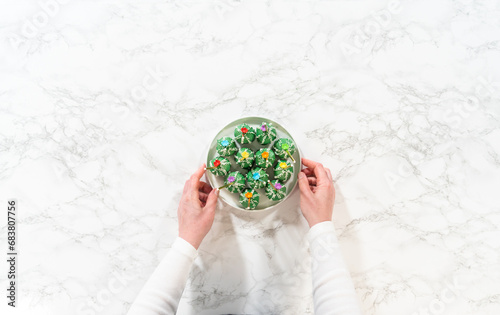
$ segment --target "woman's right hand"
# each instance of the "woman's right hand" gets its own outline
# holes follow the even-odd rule
[[[310,227],[312,227],[318,223],[332,220],[332,215],[335,198],[335,191],[332,176],[330,171],[328,168],[324,168],[322,164],[303,158],[302,163],[306,168],[301,171],[298,176],[298,179],[300,191],[300,204],[301,210]]]

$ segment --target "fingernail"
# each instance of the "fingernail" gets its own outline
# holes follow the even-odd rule
[[[305,174],[302,172],[300,172],[298,176],[298,179],[301,179],[305,177]]]

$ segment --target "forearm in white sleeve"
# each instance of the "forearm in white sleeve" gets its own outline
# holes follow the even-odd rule
[[[197,250],[189,243],[178,236],[168,253],[165,256],[155,270],[141,291],[129,310],[128,315],[158,315],[175,314],[194,260],[197,255]]]
[[[315,314],[320,315],[328,314],[335,315],[358,315],[362,314],[353,284],[348,270],[342,257],[335,232],[334,226],[332,221],[327,221],[316,224],[309,230],[308,235],[312,260],[313,298],[314,302]]]

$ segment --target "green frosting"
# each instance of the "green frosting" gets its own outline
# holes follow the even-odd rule
[[[234,193],[238,193],[242,191],[245,187],[246,186],[245,179],[244,175],[237,171],[236,171],[229,173],[226,179],[225,180],[224,185],[226,185],[230,183],[228,180],[231,176],[235,178],[235,181],[230,185],[226,187],[230,192]]]
[[[252,150],[247,148],[241,148],[238,152],[235,157],[235,160],[238,165],[243,168],[251,168],[255,159],[255,158],[254,154]],[[249,155],[248,157],[243,159],[242,154],[243,152],[247,152]]]
[[[255,130],[247,124],[244,123],[239,125],[235,128],[234,133],[235,140],[242,144],[248,144],[254,141],[255,137]],[[244,128],[248,129],[246,133],[244,133],[240,130]]]
[[[267,148],[262,148],[256,152],[255,157],[256,165],[264,169],[265,169],[272,166],[276,159],[275,155],[273,151]],[[267,159],[263,158],[262,155],[263,152],[267,152],[269,154]]]
[[[278,160],[277,164],[274,169],[274,174],[275,178],[283,182],[285,182],[292,176],[293,172],[293,166],[291,162],[286,160]],[[287,167],[285,168],[281,168],[280,164],[282,163],[286,163]]]
[[[262,168],[258,167],[256,167],[248,172],[247,177],[246,175],[248,185],[252,188],[257,189],[265,187],[267,184],[268,179],[268,175]],[[257,172],[259,179],[255,179],[254,177]]]
[[[254,210],[259,206],[260,196],[257,190],[263,189],[260,193],[265,194],[268,199],[276,203],[287,197],[287,188],[284,184],[294,175],[294,167],[292,155],[296,152],[296,146],[291,138],[278,138],[277,130],[271,123],[263,122],[252,127],[246,123],[238,125],[234,130],[234,138],[227,136],[217,139],[216,144],[217,155],[208,162],[207,169],[213,174],[225,178],[224,183],[219,189],[227,188],[228,192],[239,194],[239,202],[244,209]],[[256,153],[249,148],[244,148],[256,140],[260,148]],[[231,171],[237,164],[240,171]],[[282,169],[279,163],[284,163],[288,166]],[[245,195],[246,193],[252,193],[250,200]],[[268,154],[267,159],[262,156],[263,152]],[[248,156],[243,158],[246,152]],[[271,175],[273,181],[269,180]],[[219,165],[214,167],[214,163]],[[230,178],[235,180],[230,182]],[[276,185],[281,188],[276,189]]]
[[[239,203],[246,209],[255,209],[259,203],[260,197],[258,192],[253,189],[246,189],[240,193]],[[250,193],[252,194],[251,198],[247,198],[246,193]]]
[[[286,195],[286,188],[281,182],[280,184],[278,180],[272,180],[271,183],[266,186],[266,195],[270,200],[277,201],[283,199]],[[278,182],[282,187],[280,189],[276,189],[275,186]]]
[[[290,158],[286,150],[282,148],[283,144],[289,145],[288,146],[288,151],[292,156],[294,153],[296,148],[295,145],[292,140],[291,140],[287,138],[281,138],[273,144],[273,149],[275,153],[279,158],[284,159]]]
[[[215,160],[219,160],[220,162],[219,166],[216,167],[208,170],[215,175],[220,176],[225,176],[229,173],[231,166],[230,161],[223,157],[219,156],[217,157],[216,157],[210,161],[208,167],[214,167]]]
[[[235,154],[238,150],[236,146],[236,144],[232,138],[228,137],[224,137],[222,138],[217,140],[217,144],[216,149],[219,155],[224,156],[231,156]],[[229,142],[227,146],[224,146],[222,143],[225,141]]]
[[[258,142],[263,145],[269,144],[276,139],[277,135],[277,132],[275,128],[270,124],[263,122],[260,126],[256,128],[256,137]],[[263,130],[261,129],[265,129],[265,131]]]

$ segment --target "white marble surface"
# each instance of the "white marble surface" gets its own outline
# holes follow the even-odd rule
[[[498,198],[500,183],[500,5],[498,1],[401,1],[394,5],[387,1],[312,1],[308,2],[246,1],[59,1],[40,0],[3,3],[0,15],[0,193],[4,210],[6,198],[19,199],[19,307],[1,314],[124,314],[153,269],[171,245],[177,233],[176,209],[185,179],[200,165],[207,144],[222,126],[235,119],[252,115],[264,116],[287,125],[306,157],[324,162],[335,174],[337,197],[333,220],[365,314],[500,314],[500,208]],[[305,314],[312,312],[309,261],[304,235],[307,230],[295,195],[278,211],[249,215],[220,205],[212,231],[203,244],[179,308],[179,314]],[[6,248],[5,215],[1,215],[1,245]],[[5,277],[3,270],[0,277],[4,289]]]

